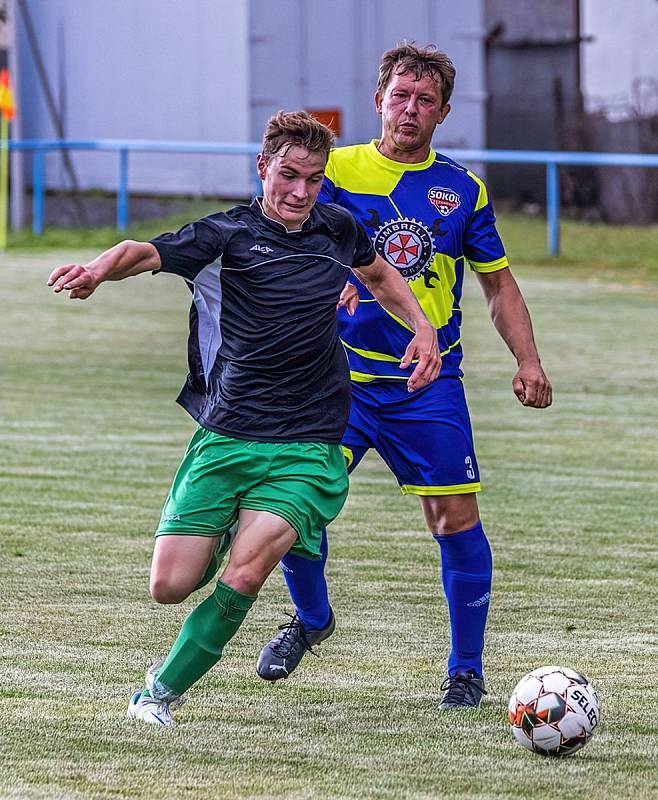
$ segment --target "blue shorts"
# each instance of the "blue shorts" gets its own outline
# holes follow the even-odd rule
[[[407,392],[406,381],[376,381],[366,384],[352,383],[352,404],[348,426],[341,442],[349,471],[353,471],[370,447],[376,450],[396,477],[403,494],[430,495],[448,495],[474,493],[480,491],[480,478],[474,449],[471,425],[462,382],[457,376],[438,379],[427,387],[412,393]]]

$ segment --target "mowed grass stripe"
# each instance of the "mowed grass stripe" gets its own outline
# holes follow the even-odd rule
[[[495,582],[487,651],[488,695],[481,711],[464,715],[438,715],[436,707],[449,642],[447,613],[438,588],[438,551],[425,529],[415,498],[400,496],[394,480],[376,456],[368,457],[353,478],[351,497],[331,533],[330,581],[339,630],[288,682],[270,686],[255,676],[255,657],[289,605],[282,579],[275,573],[220,665],[194,690],[175,731],[147,730],[124,719],[126,703],[150,660],[166,648],[195,599],[179,608],[156,607],[147,597],[148,565],[160,505],[193,425],[173,402],[184,377],[188,290],[176,279],[143,277],[124,285],[107,285],[87,304],[52,296],[42,282],[61,256],[23,256],[0,260],[0,387],[0,582],[0,715],[2,720],[0,796],[22,798],[548,798],[653,798],[658,780],[658,680],[655,669],[658,646],[658,554],[656,485],[658,398],[655,362],[658,325],[653,285],[636,287],[546,266],[520,269],[547,370],[555,383],[556,405],[545,413],[521,408],[511,393],[513,361],[491,328],[475,282],[468,278],[465,299],[466,386],[473,415],[483,482],[482,514],[494,548]],[[602,693],[602,721],[597,737],[581,754],[561,763],[534,757],[517,746],[504,723],[507,698],[518,677],[537,665],[561,662],[585,671]]]

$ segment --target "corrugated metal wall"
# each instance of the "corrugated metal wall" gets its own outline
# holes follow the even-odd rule
[[[547,150],[577,149],[569,139],[569,126],[580,107],[579,78],[580,32],[578,14],[578,0],[529,0],[523,13],[519,13],[517,0],[486,0],[488,113],[487,118],[487,146],[494,149]],[[511,167],[494,165],[489,168],[490,183],[497,196],[520,198],[528,202],[544,202],[545,170],[541,167],[515,165]]]

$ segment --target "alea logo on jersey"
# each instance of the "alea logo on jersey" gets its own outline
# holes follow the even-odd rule
[[[412,219],[404,219],[388,222],[381,226],[375,234],[373,242],[376,252],[389,263],[396,267],[404,278],[409,281],[420,275],[431,262],[434,254],[434,248],[432,234],[426,226]]]
[[[441,187],[431,187],[428,192],[428,199],[441,215],[446,217],[455,210],[459,208],[461,204],[460,196],[454,190]]]

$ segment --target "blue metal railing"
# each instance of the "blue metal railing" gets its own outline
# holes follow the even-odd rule
[[[216,143],[176,141],[122,140],[97,140],[89,141],[67,140],[12,140],[9,144],[10,150],[33,151],[33,200],[32,229],[35,236],[41,236],[44,228],[45,176],[45,155],[48,151],[64,149],[82,151],[113,151],[118,153],[119,159],[116,226],[119,231],[124,231],[128,228],[129,214],[129,152],[217,154],[222,155],[254,155],[260,151],[260,145],[256,143]],[[251,176],[252,188],[255,190],[259,183],[254,160]]]
[[[23,140],[9,142],[10,150],[33,151],[33,233],[37,236],[42,234],[44,225],[45,169],[45,154],[52,150],[113,151],[119,154],[119,167],[117,195],[117,230],[126,231],[129,219],[129,152],[236,155],[254,155],[260,151],[259,143],[215,143],[180,141],[110,140],[81,141],[71,140]],[[547,240],[549,253],[557,257],[560,247],[560,202],[559,165],[587,166],[658,167],[658,154],[602,153],[546,151],[521,151],[446,149],[441,152],[458,162],[477,163],[528,164],[546,165]],[[252,191],[256,191],[259,184],[254,162],[251,173]]]

